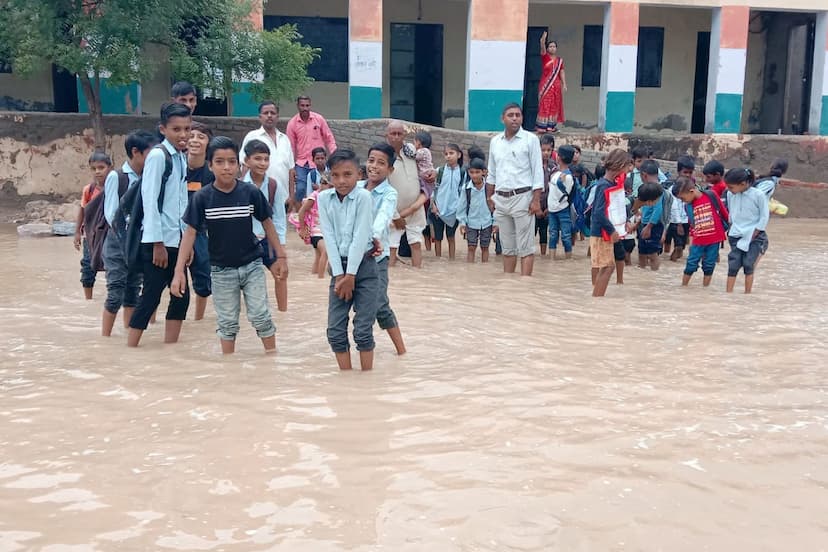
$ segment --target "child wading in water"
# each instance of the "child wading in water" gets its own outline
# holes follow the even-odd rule
[[[745,277],[745,294],[751,293],[753,284],[756,264],[768,249],[768,239],[765,232],[770,216],[767,194],[752,186],[754,179],[752,171],[742,168],[729,170],[725,175],[725,181],[728,189],[727,200],[731,224],[728,234],[731,250],[728,256],[728,267],[727,292],[733,292],[738,271],[743,270]]]
[[[183,235],[171,291],[180,298],[185,293],[187,284],[185,270],[199,230],[207,230],[212,282],[213,302],[216,313],[219,337],[223,354],[233,354],[238,330],[242,294],[248,318],[262,341],[266,353],[276,353],[275,325],[272,320],[268,303],[266,278],[262,269],[262,247],[253,230],[253,219],[259,220],[278,260],[269,268],[277,282],[288,275],[286,256],[271,219],[272,212],[267,200],[255,185],[237,180],[239,150],[235,143],[227,137],[220,136],[211,140],[207,153],[209,168],[216,177],[213,184],[196,192],[184,213],[183,220],[188,225]]]
[[[431,201],[431,214],[430,218],[434,232],[433,234],[435,257],[441,257],[443,236],[444,232],[448,242],[449,259],[454,261],[456,250],[455,234],[458,227],[457,211],[460,194],[467,180],[466,170],[463,166],[463,154],[459,145],[451,143],[447,145],[444,152],[446,164],[438,170],[434,191]]]
[[[81,281],[86,300],[91,300],[93,296],[93,288],[95,283],[97,269],[92,266],[89,247],[84,227],[85,209],[88,204],[103,192],[106,178],[111,170],[112,162],[109,156],[102,152],[95,152],[90,156],[88,164],[93,176],[93,181],[83,188],[80,207],[78,214],[74,239],[75,250],[82,251],[81,268]]]
[[[629,165],[629,156],[623,149],[615,149],[608,154],[604,163],[605,175],[594,185],[594,200],[591,211],[590,244],[590,250],[592,270],[593,296],[597,297],[604,296],[611,277],[615,269],[614,245],[619,239],[619,235],[609,217],[609,196],[608,191],[617,186],[614,182],[617,178]]]
[[[371,193],[357,186],[359,171],[359,162],[354,152],[340,148],[328,159],[333,187],[321,193],[318,198],[321,228],[328,253],[332,277],[330,283],[327,334],[328,341],[335,355],[340,370],[352,370],[348,332],[350,310],[354,309],[353,336],[359,353],[362,370],[371,370],[373,366],[375,342],[373,335],[373,325],[376,320],[380,299],[380,287],[378,265],[372,255],[383,247],[373,236],[374,232],[373,202]]]
[[[277,188],[280,184],[266,175],[270,164],[270,148],[262,141],[254,138],[244,146],[245,164],[249,170],[244,180],[256,186],[267,200],[272,210],[272,220],[282,247],[286,244],[286,217],[284,205],[281,201],[276,201],[279,196]],[[253,230],[260,242],[265,267],[270,269],[277,259],[271,254],[280,250],[269,242],[262,225],[254,218],[253,225]],[[282,312],[287,310],[288,298],[287,277],[275,279],[274,288],[278,310]]]
[[[396,316],[390,305],[388,294],[389,277],[388,268],[390,253],[390,227],[396,208],[398,194],[388,181],[389,174],[393,172],[396,155],[394,148],[386,143],[377,143],[370,148],[366,165],[367,179],[359,182],[358,186],[364,188],[371,193],[373,209],[373,241],[380,244],[381,250],[376,257],[379,285],[379,300],[376,317],[380,329],[386,330],[394,345],[398,355],[406,354],[406,349]]]
[[[471,161],[468,168],[469,180],[461,193],[458,208],[458,217],[461,233],[466,238],[468,246],[467,262],[474,264],[478,242],[481,249],[481,261],[486,264],[489,259],[489,248],[495,227],[492,213],[486,200],[485,180],[484,173],[487,164],[481,159],[476,158]]]
[[[688,285],[693,275],[698,269],[700,262],[703,270],[703,284],[706,288],[711,282],[713,273],[716,265],[720,243],[726,239],[729,215],[720,198],[711,190],[700,191],[691,178],[682,176],[678,178],[672,190],[672,194],[682,202],[687,212],[692,240],[682,280],[682,285]]]
[[[557,259],[557,245],[559,238],[563,246],[566,259],[570,259],[572,255],[572,198],[576,192],[574,179],[569,168],[574,159],[575,151],[572,146],[564,145],[559,148],[557,157],[558,163],[558,171],[553,174],[549,186],[548,204],[549,232],[549,246],[553,259]]]
[[[549,215],[548,206],[550,181],[553,173],[557,172],[557,166],[554,148],[555,144],[554,135],[547,133],[540,137],[541,150],[544,173],[544,188],[541,194],[540,198],[542,213],[537,215],[535,221],[535,233],[539,236],[540,252],[542,257],[546,257],[549,237]]]
[[[316,275],[321,279],[325,277],[325,271],[328,261],[327,255],[319,222],[318,197],[321,192],[332,187],[327,179],[322,179],[318,185],[318,189],[314,189],[303,201],[297,214],[289,216],[289,221],[296,227],[300,237],[314,248],[315,256],[312,266],[311,273]]]

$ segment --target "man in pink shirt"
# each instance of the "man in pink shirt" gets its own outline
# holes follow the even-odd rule
[[[325,118],[311,110],[311,99],[307,96],[300,96],[297,100],[298,113],[290,119],[287,125],[286,132],[293,148],[295,161],[296,183],[306,183],[309,172],[315,167],[312,153],[315,148],[322,147],[326,149],[328,155],[332,154],[337,148],[334,137]],[[305,197],[306,189],[304,185],[291,186],[291,198],[297,210]]]

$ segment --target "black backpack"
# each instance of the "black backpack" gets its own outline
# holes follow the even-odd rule
[[[109,225],[106,220],[104,212],[106,189],[84,207],[84,217],[83,226],[89,248],[91,268],[96,272],[105,270],[103,259],[103,248],[109,229]],[[119,198],[123,196],[128,187],[128,175],[117,169],[118,183],[118,192]]]
[[[144,215],[142,192],[142,178],[139,178],[124,194],[121,198],[119,210],[119,216],[125,217],[128,212],[130,217],[127,222],[124,242],[125,262],[130,273],[142,273],[141,249],[142,227]],[[172,171],[172,158],[166,147],[162,144],[154,146],[163,152],[165,159],[165,168],[162,176],[158,200],[158,207],[160,213],[163,209],[163,204],[165,193],[165,188]]]

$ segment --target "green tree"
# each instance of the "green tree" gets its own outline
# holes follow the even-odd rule
[[[177,78],[186,79],[202,88],[219,91],[226,98],[228,113],[233,113],[233,93],[241,91],[240,82],[251,82],[249,90],[256,102],[266,99],[278,101],[292,96],[304,90],[312,81],[307,72],[308,66],[320,55],[320,50],[299,43],[302,37],[294,25],[286,25],[271,31],[255,31],[249,17],[250,3],[235,1],[230,5],[213,6],[211,13],[200,19],[200,27],[191,33],[188,48],[173,59],[173,71]]]
[[[169,0],[4,0],[0,14],[0,42],[3,46],[4,53],[16,72],[26,76],[53,63],[77,75],[87,102],[97,148],[104,148],[105,136],[101,107],[102,78],[111,86],[125,85],[151,77],[161,60],[142,54],[145,45],[153,43],[168,46],[172,53],[182,48],[181,25],[190,15],[210,7],[211,0],[194,0],[186,2]]]

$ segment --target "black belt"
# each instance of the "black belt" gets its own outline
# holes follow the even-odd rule
[[[496,190],[496,194],[503,197],[512,197],[531,191],[533,187],[526,187],[510,190]]]

